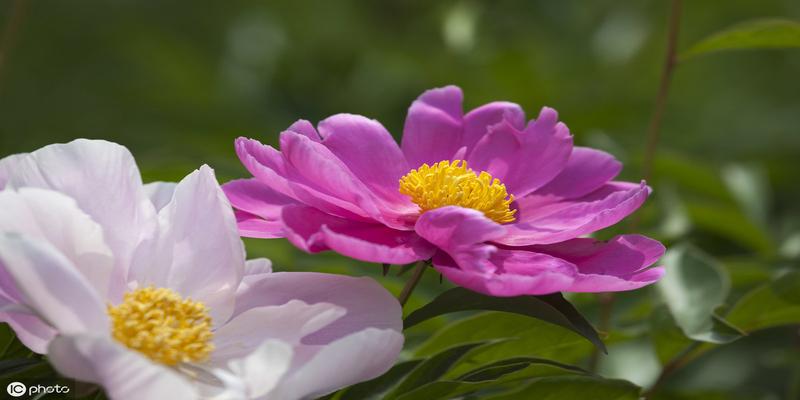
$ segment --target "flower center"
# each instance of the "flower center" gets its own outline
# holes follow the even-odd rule
[[[424,164],[417,169],[412,170],[400,179],[400,192],[411,197],[412,202],[418,205],[423,212],[442,207],[451,205],[474,209],[480,211],[487,217],[499,223],[514,222],[516,210],[510,210],[510,204],[514,201],[514,196],[507,193],[505,185],[485,171],[478,174],[467,166],[466,160],[456,160],[454,161],[440,161],[431,166]]]
[[[201,302],[184,299],[171,289],[147,287],[125,293],[123,302],[117,306],[109,305],[107,311],[112,323],[112,334],[115,339],[129,348],[141,352],[153,360],[168,365],[174,365],[185,362],[196,362],[206,360],[214,347],[211,341],[213,336],[208,308]]]

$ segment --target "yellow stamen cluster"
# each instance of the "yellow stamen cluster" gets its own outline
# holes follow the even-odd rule
[[[112,326],[112,334],[115,339],[129,348],[141,352],[153,360],[170,366],[185,362],[198,362],[207,359],[213,349],[211,321],[208,308],[201,302],[184,299],[171,289],[147,287],[126,293],[122,303],[116,306],[109,305],[107,310]]]
[[[423,212],[446,206],[454,205],[477,210],[483,212],[485,216],[499,223],[514,222],[516,210],[511,210],[510,205],[514,200],[514,196],[507,193],[505,185],[483,170],[479,175],[467,166],[466,161],[460,160],[453,161],[440,161],[431,166],[424,164],[417,169],[412,170],[400,179],[400,192],[411,197],[412,202],[418,205]]]

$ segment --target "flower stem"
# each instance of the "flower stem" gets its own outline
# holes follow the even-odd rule
[[[671,10],[668,22],[667,44],[666,48],[665,59],[661,73],[659,86],[655,101],[651,119],[649,123],[647,134],[647,142],[642,167],[642,175],[644,180],[649,180],[651,176],[656,152],[660,135],[661,126],[674,70],[677,64],[677,43],[679,31],[682,4],[682,0],[671,0]],[[599,296],[601,319],[599,329],[606,332],[610,330],[610,318],[614,305],[614,293],[609,293]],[[590,357],[589,366],[591,372],[596,371],[600,356],[596,347]],[[632,219],[629,226],[634,231],[639,224],[641,214],[636,214]]]
[[[673,73],[677,63],[677,43],[680,25],[681,5],[681,0],[673,0],[668,25],[669,23],[665,60],[661,74],[659,87],[652,115],[647,132],[647,144],[642,168],[643,172],[643,179],[648,180],[651,176],[655,155],[659,140],[661,124],[663,117]]]
[[[613,293],[598,293],[597,298],[600,304],[600,312],[598,330],[602,333],[606,333],[610,331],[611,327],[611,316],[615,299]],[[600,353],[596,346],[593,350],[589,360],[589,366],[588,368],[590,372],[597,372],[600,359]]]
[[[398,297],[398,299],[401,305],[404,306],[408,300],[411,294],[421,279],[425,271],[428,266],[428,261],[423,260],[418,262],[412,274],[412,275],[406,283]]]
[[[661,387],[668,377],[687,363],[702,344],[701,342],[694,342],[686,348],[679,354],[663,367],[655,383],[647,390],[642,395],[644,399],[649,399],[653,394],[657,390]]]

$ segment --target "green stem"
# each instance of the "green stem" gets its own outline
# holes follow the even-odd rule
[[[642,168],[644,180],[649,180],[651,176],[656,152],[660,136],[662,122],[674,70],[677,64],[677,43],[679,34],[682,0],[673,0],[671,4],[671,10],[668,23],[668,29],[665,59],[661,73],[660,82],[647,132],[647,143]],[[610,317],[612,313],[614,304],[614,296],[612,292],[600,297],[600,311],[601,319],[599,328],[607,333],[610,328]],[[595,371],[599,358],[599,354],[595,348],[589,362],[590,371]],[[630,224],[631,230],[635,230],[639,223],[640,214],[636,214]]]
[[[408,300],[411,294],[421,279],[425,271],[428,266],[428,261],[419,261],[416,266],[412,274],[412,275],[406,283],[398,297],[400,304],[404,306]]]
[[[699,342],[694,342],[690,345],[674,358],[667,364],[663,368],[655,383],[643,395],[643,399],[649,399],[655,391],[659,389],[670,375],[671,375],[690,361],[691,357],[696,350],[698,350],[703,343]]]
[[[15,0],[11,5],[9,13],[10,15],[0,37],[0,74],[2,74],[8,55],[8,54],[16,41],[17,35],[25,15],[26,0]]]
[[[600,305],[598,330],[602,333],[608,333],[611,329],[611,316],[615,299],[613,293],[601,293],[597,295]],[[600,355],[599,349],[595,346],[592,351],[589,361],[589,371],[596,372],[599,365]]]
[[[642,168],[643,172],[643,179],[647,180],[651,177],[654,160],[660,136],[661,125],[665,109],[674,70],[677,64],[677,43],[680,25],[681,7],[681,0],[673,0],[670,13],[666,52],[664,64],[661,74],[659,87],[652,116],[649,124],[647,136],[647,144]]]

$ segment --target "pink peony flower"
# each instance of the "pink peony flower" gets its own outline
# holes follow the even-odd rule
[[[238,227],[243,236],[266,238],[287,237],[295,246],[312,253],[329,249],[363,261],[398,264],[431,259],[434,267],[451,282],[479,292],[497,296],[550,293],[559,291],[596,292],[630,290],[653,283],[663,275],[663,268],[649,268],[665,251],[660,242],[638,235],[622,235],[605,242],[581,237],[614,224],[636,210],[647,198],[649,189],[646,185],[611,180],[621,171],[621,164],[606,152],[574,146],[567,127],[557,119],[557,111],[544,107],[537,118],[527,123],[519,105],[506,102],[490,102],[463,115],[461,89],[451,86],[427,91],[410,106],[400,147],[380,123],[357,115],[340,114],[324,119],[316,128],[302,119],[280,134],[280,151],[251,139],[240,138],[235,142],[238,156],[254,178],[228,182],[223,188],[237,211]]]
[[[315,398],[333,390],[381,375],[393,364],[403,344],[400,304],[372,279],[313,273],[273,273],[267,259],[245,260],[245,252],[237,231],[234,215],[210,168],[204,166],[176,184],[158,183],[143,185],[134,160],[124,147],[104,141],[77,140],[68,144],[51,145],[30,153],[0,159],[0,321],[7,322],[29,349],[42,354],[65,376],[102,385],[112,399],[290,399]]]

